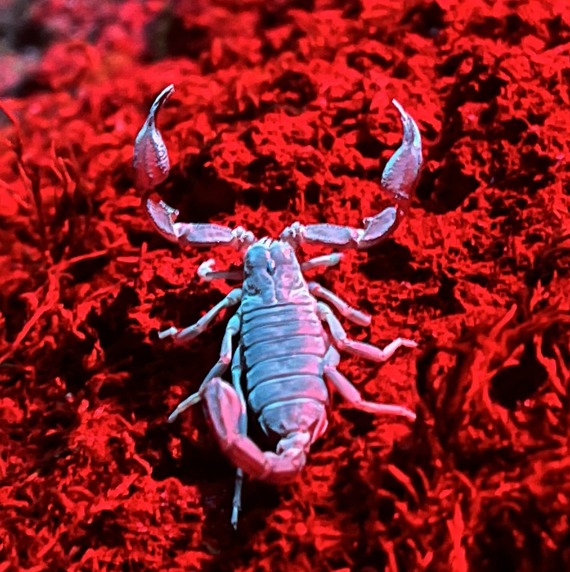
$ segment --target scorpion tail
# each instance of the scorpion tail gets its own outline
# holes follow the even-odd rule
[[[304,467],[306,460],[306,454],[310,437],[310,433],[295,433],[286,437],[279,442],[276,453],[263,451],[246,435],[240,433],[239,421],[242,410],[242,404],[238,395],[233,387],[219,378],[213,378],[206,386],[203,391],[204,402],[214,433],[222,450],[234,465],[253,478],[277,484],[285,484],[294,481]]]

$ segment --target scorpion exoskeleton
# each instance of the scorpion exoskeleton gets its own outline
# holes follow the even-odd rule
[[[205,378],[198,391],[180,403],[170,416],[169,422],[194,404],[202,401],[219,445],[237,468],[231,523],[236,528],[241,502],[241,493],[244,473],[253,478],[279,484],[294,481],[305,464],[310,447],[326,431],[329,394],[326,381],[354,408],[375,414],[394,414],[414,421],[415,413],[403,406],[366,401],[348,379],[337,370],[340,351],[378,362],[386,361],[400,347],[418,347],[413,340],[398,338],[382,349],[349,338],[331,307],[348,320],[360,326],[369,326],[371,317],[350,306],[332,292],[317,284],[304,280],[303,271],[337,265],[341,256],[338,252],[299,263],[295,249],[302,244],[321,245],[338,249],[365,249],[377,244],[393,232],[408,208],[421,166],[421,137],[416,123],[396,100],[391,101],[399,112],[403,129],[402,143],[385,166],[380,185],[394,199],[395,206],[389,206],[373,217],[364,219],[364,229],[328,224],[303,224],[296,222],[285,229],[277,240],[268,238],[256,239],[252,233],[240,227],[234,229],[216,224],[175,222],[179,213],[165,203],[151,199],[151,191],[168,176],[170,165],[167,151],[155,121],[157,112],[175,89],[171,84],[158,95],[135,141],[134,164],[138,185],[144,191],[143,202],[154,226],[166,239],[184,246],[206,247],[229,245],[244,252],[243,271],[214,271],[212,259],[204,263],[197,270],[202,279],[243,279],[242,287],[234,289],[193,325],[181,330],[173,327],[159,333],[159,339],[171,337],[177,342],[189,341],[205,331],[223,310],[237,306],[237,310],[227,324],[218,361]],[[256,415],[264,432],[278,441],[275,452],[262,451],[247,435],[248,409]],[[229,367],[231,371],[231,384],[221,379]],[[239,340],[234,352],[233,340],[239,333]]]

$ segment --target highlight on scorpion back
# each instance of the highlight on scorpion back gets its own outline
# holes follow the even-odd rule
[[[242,287],[233,290],[194,324],[183,329],[172,327],[158,334],[161,339],[170,337],[177,343],[186,343],[205,331],[223,310],[235,307],[236,311],[228,322],[222,342],[219,360],[210,371],[197,391],[179,404],[168,420],[173,421],[187,408],[202,401],[218,444],[237,468],[231,523],[236,528],[241,504],[241,492],[244,475],[279,484],[293,481],[304,467],[310,447],[326,430],[331,387],[354,408],[372,413],[398,415],[412,422],[416,415],[404,406],[366,401],[348,379],[337,370],[341,353],[347,353],[376,362],[388,360],[400,346],[411,348],[418,346],[413,340],[398,338],[382,349],[349,338],[333,310],[349,321],[367,327],[372,319],[315,282],[306,281],[302,272],[316,268],[325,268],[338,264],[342,255],[335,252],[299,263],[295,250],[304,243],[336,249],[366,249],[381,242],[395,230],[408,208],[421,166],[421,137],[416,123],[396,100],[392,102],[399,112],[403,129],[402,144],[386,164],[380,183],[395,203],[365,221],[363,228],[326,224],[304,224],[296,222],[284,229],[278,239],[258,238],[242,227],[232,229],[221,225],[176,222],[178,211],[164,203],[151,198],[151,191],[168,176],[170,165],[167,151],[156,125],[156,114],[175,89],[171,84],[158,95],[135,141],[134,164],[138,185],[145,193],[143,200],[147,214],[157,231],[168,240],[184,246],[204,247],[229,246],[243,252],[243,272],[214,271],[214,260],[205,261],[197,271],[203,279],[243,279]],[[248,417],[251,413],[256,416],[263,431],[277,441],[275,452],[263,451],[248,436]],[[229,372],[229,382],[222,379]]]

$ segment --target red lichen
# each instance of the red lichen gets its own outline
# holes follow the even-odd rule
[[[281,1],[67,2],[44,0],[30,4],[4,0],[0,136],[7,144],[0,148],[0,432],[0,572],[55,570],[541,570],[570,569],[569,474],[570,265],[568,175],[570,9],[565,1],[539,2],[316,0],[311,2]],[[154,234],[143,215],[131,168],[133,141],[154,96],[170,82],[177,91],[159,118],[174,168],[160,192],[187,220],[220,222],[275,236],[291,221],[357,224],[386,203],[378,184],[382,166],[399,143],[400,127],[389,100],[395,96],[415,118],[423,135],[425,167],[409,214],[393,237],[367,253],[348,253],[340,266],[320,277],[325,285],[374,316],[371,330],[350,329],[351,335],[381,345],[400,335],[419,340],[420,350],[400,352],[381,367],[346,357],[341,368],[368,398],[418,406],[416,426],[348,410],[335,398],[327,435],[316,445],[298,485],[281,489],[247,481],[238,534],[228,526],[234,471],[214,445],[200,408],[190,410],[179,424],[166,425],[166,414],[198,385],[217,357],[222,324],[183,349],[157,342],[156,331],[172,324],[189,325],[230,290],[225,284],[199,282],[194,272],[211,253],[179,250]],[[239,263],[238,254],[221,250],[215,253],[219,269]]]

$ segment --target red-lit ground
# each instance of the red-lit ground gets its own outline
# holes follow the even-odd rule
[[[547,2],[295,0],[78,2],[2,0],[0,56],[2,98],[0,164],[0,408],[0,571],[285,570],[342,571],[556,571],[570,569],[569,342],[570,243],[568,206],[570,8],[565,0]],[[162,193],[186,220],[245,225],[259,234],[275,235],[293,219],[357,224],[384,205],[378,182],[382,167],[400,141],[400,126],[389,100],[394,96],[415,116],[423,136],[425,167],[409,215],[392,239],[369,252],[347,255],[342,264],[319,278],[323,284],[374,316],[371,329],[348,328],[352,336],[381,346],[401,334],[420,341],[419,350],[403,350],[381,367],[346,357],[341,369],[367,397],[417,407],[417,424],[350,411],[335,396],[328,433],[315,447],[298,485],[281,489],[247,481],[238,533],[229,526],[234,471],[215,446],[199,407],[171,426],[165,419],[178,401],[195,389],[217,358],[224,320],[184,350],[156,340],[156,331],[172,325],[190,325],[230,289],[223,283],[202,284],[195,270],[212,252],[182,251],[154,234],[141,209],[131,167],[133,140],[155,95],[171,81],[178,89],[159,119],[174,167]],[[222,249],[214,254],[221,268],[239,262],[235,254]]]

